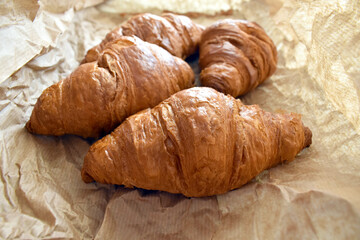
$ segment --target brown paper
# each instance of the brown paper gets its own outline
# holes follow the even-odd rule
[[[86,7],[93,6],[105,0],[76,1],[70,0],[53,1],[45,0],[36,1],[28,0],[7,0],[0,3],[0,37],[1,41],[0,60],[0,84],[17,70],[42,51],[46,51],[50,47],[55,47],[59,35],[66,31],[74,16],[74,9],[79,10]]]
[[[272,1],[268,0],[248,1],[237,0],[228,2],[233,9],[232,17],[255,21],[261,25],[276,43],[279,56],[278,68],[275,74],[252,92],[241,98],[247,104],[258,104],[267,111],[289,111],[301,113],[305,124],[313,130],[313,143],[310,148],[303,150],[293,162],[275,167],[262,173],[251,182],[237,190],[222,195],[205,198],[189,198],[162,192],[127,189],[117,186],[83,183],[80,174],[83,159],[91,143],[75,136],[49,137],[31,135],[23,128],[38,97],[45,88],[65,77],[75,69],[87,50],[101,40],[107,32],[126,19],[122,14],[103,12],[107,4],[78,11],[69,1],[63,1],[59,8],[70,10],[54,11],[50,1],[33,2],[30,8],[22,8],[22,1],[12,1],[15,11],[3,13],[0,32],[2,44],[0,59],[0,79],[6,79],[0,86],[0,156],[1,160],[0,203],[0,238],[40,239],[47,238],[104,239],[360,239],[360,116],[359,86],[360,78],[360,21],[358,1]],[[193,19],[200,24],[208,25],[224,16],[209,17],[207,10],[197,8],[208,16]],[[195,58],[190,64],[198,69]],[[41,54],[23,66],[28,61],[40,52]],[[17,73],[5,78],[20,67]],[[145,6],[138,11],[148,11]]]
[[[230,13],[235,8],[236,1],[229,1],[207,0],[184,0],[180,1],[176,0],[158,0],[154,1],[134,0],[130,1],[116,0],[107,0],[106,3],[99,6],[99,9],[104,12],[114,13],[131,14],[135,14],[141,12],[150,12],[159,14],[165,11],[175,12],[181,14],[196,13],[204,15],[213,15],[217,14]]]

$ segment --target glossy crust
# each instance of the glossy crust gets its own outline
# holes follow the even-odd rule
[[[82,63],[91,62],[96,60],[99,54],[108,42],[115,40],[122,36],[132,36],[134,35],[145,41],[155,44],[165,49],[173,55],[184,59],[188,56],[192,54],[197,50],[200,40],[201,34],[204,28],[197,24],[193,23],[191,19],[185,16],[177,15],[169,13],[166,13],[161,16],[146,13],[137,15],[131,18],[120,27],[115,29],[107,34],[104,40],[98,45],[88,51]]]
[[[279,163],[293,160],[300,151],[311,144],[311,131],[302,125],[300,114],[274,114],[261,110],[257,105],[247,106],[229,95],[224,95],[209,87],[186,89],[175,94],[152,109],[147,109],[128,118],[110,134],[93,144],[85,158],[82,173],[83,180],[88,183],[94,181],[122,185],[129,187],[135,186],[140,188],[167,191],[173,193],[181,193],[186,196],[193,197],[199,197],[225,193],[230,190],[238,188],[248,182],[262,171]]]
[[[202,85],[214,88],[224,93],[229,94],[235,97],[242,95],[255,88],[275,72],[277,63],[277,53],[275,45],[270,38],[260,26],[255,23],[242,20],[236,20],[228,19],[219,21],[205,29],[201,37],[200,50],[200,65],[202,70],[200,78]]]
[[[193,86],[194,80],[194,73],[188,64],[181,59],[173,56],[163,49],[153,44],[147,43],[136,37],[122,37],[117,40],[108,44],[100,55],[97,61],[80,65],[70,76],[46,89],[39,98],[34,108],[30,119],[26,126],[29,131],[36,134],[53,135],[75,134],[87,138],[96,138],[114,129],[128,116],[148,107],[153,107],[176,92]]]

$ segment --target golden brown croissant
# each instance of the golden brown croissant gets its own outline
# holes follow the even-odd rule
[[[165,50],[156,45],[145,42],[136,37],[122,37],[117,40],[108,44],[100,55],[97,61],[80,65],[70,76],[46,89],[39,98],[35,106],[30,119],[26,126],[30,132],[39,134],[52,135],[74,134],[86,138],[90,137],[95,138],[114,129],[127,117],[143,109],[154,106],[178,91],[193,86],[194,74],[189,65],[181,59],[173,56]]]
[[[201,37],[200,50],[200,65],[202,69],[200,78],[202,85],[214,88],[224,93],[229,94],[235,97],[244,94],[253,89],[274,73],[276,69],[277,59],[277,53],[275,45],[269,37],[260,26],[255,23],[241,20],[232,20],[228,19],[217,22],[205,29]]]
[[[311,131],[303,126],[300,114],[274,114],[261,110],[257,105],[247,106],[229,95],[222,94],[213,89],[204,87],[197,87],[178,92],[152,109],[147,109],[128,118],[110,134],[93,144],[86,156],[82,170],[82,178],[86,183],[94,181],[122,185],[129,187],[135,186],[140,188],[167,191],[173,193],[181,193],[186,196],[197,197],[220,194],[239,187],[248,182],[262,171],[284,161],[292,161],[298,152],[311,144]]]
[[[192,54],[197,50],[203,28],[203,27],[197,24],[193,23],[191,19],[185,16],[166,13],[161,16],[146,13],[137,15],[131,18],[124,24],[120,27],[115,29],[107,34],[104,40],[98,45],[88,51],[82,63],[95,61],[100,53],[107,43],[116,39],[122,36],[130,36],[134,35],[145,41],[155,44],[165,49],[173,55],[184,59],[188,56]]]

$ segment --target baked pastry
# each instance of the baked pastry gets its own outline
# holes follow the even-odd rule
[[[108,42],[115,40],[122,36],[130,36],[134,35],[145,41],[155,44],[165,49],[173,55],[184,59],[188,56],[192,54],[198,49],[198,45],[200,41],[201,34],[204,28],[197,24],[193,23],[191,19],[185,16],[166,13],[160,16],[155,15],[148,13],[137,15],[131,18],[121,26],[108,33],[102,42],[88,51],[82,63],[91,62],[96,60],[99,54]]]
[[[277,63],[277,53],[275,45],[270,38],[258,24],[242,20],[236,20],[229,19],[219,21],[206,28],[201,37],[200,50],[200,62],[201,70],[200,80],[203,86],[208,86],[235,97],[245,94],[256,87],[275,72]]]
[[[174,93],[186,88],[192,87],[194,82],[194,73],[188,64],[181,59],[173,56],[165,50],[156,45],[145,42],[136,37],[121,37],[115,41],[108,43],[99,56],[97,61],[81,65],[67,78],[51,86],[44,91],[36,103],[29,121],[26,126],[29,131],[36,134],[53,135],[75,134],[87,138],[96,138],[114,129],[127,117],[143,109],[154,106]]]
[[[147,109],[128,118],[110,134],[93,144],[85,158],[81,174],[84,181],[88,183],[95,181],[102,183],[115,184],[146,189],[159,190],[175,193],[181,193],[186,196],[193,197],[199,197],[225,193],[230,190],[238,188],[248,182],[262,171],[279,163],[291,161],[304,148],[310,145],[312,134],[310,130],[302,124],[301,116],[295,113],[285,114],[275,114],[263,111],[257,105],[245,106],[239,100],[210,88],[202,87],[195,87],[178,92],[152,109]]]

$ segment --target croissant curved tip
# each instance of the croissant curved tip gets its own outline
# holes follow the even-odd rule
[[[307,147],[309,147],[312,143],[312,133],[310,129],[308,127],[304,126],[304,135],[305,139],[304,144],[304,148]]]
[[[89,183],[94,182],[94,179],[88,174],[84,168],[81,170],[81,175],[82,179],[85,183]]]
[[[92,155],[89,151],[85,157],[83,166],[81,171],[81,175],[82,179],[85,183],[90,183],[95,181],[93,177],[87,172],[87,169],[86,171],[89,162],[93,162],[93,160],[94,160]]]
[[[28,132],[33,133],[33,130],[31,125],[31,121],[29,120],[25,125],[25,126],[28,131]]]

